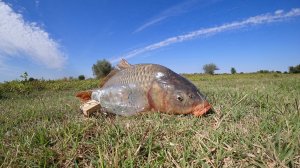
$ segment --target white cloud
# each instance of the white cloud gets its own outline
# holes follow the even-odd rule
[[[158,17],[154,19],[153,19],[146,23],[141,26],[134,31],[134,33],[140,32],[141,31],[152,25],[153,25],[167,18],[167,16],[160,16],[162,17]]]
[[[250,17],[246,19],[241,21],[237,21],[229,23],[223,24],[224,25],[208,28],[200,29],[186,34],[173,37],[164,40],[147,46],[143,48],[136,49],[118,58],[112,59],[111,62],[113,63],[117,62],[123,58],[126,59],[134,57],[146,52],[147,52],[176,43],[185,41],[205,36],[223,32],[225,31],[237,29],[249,26],[264,24],[275,22],[283,21],[286,19],[294,17],[300,16],[300,8],[296,8],[286,12],[282,10],[278,10],[276,11],[272,14],[269,13],[252,17]]]
[[[281,14],[285,11],[280,9],[278,10],[276,10],[275,13],[277,15]]]
[[[182,3],[175,5],[163,11],[158,15],[153,18],[149,21],[137,28],[134,32],[135,33],[139,32],[147,28],[164,20],[170,17],[179,15],[186,12],[187,11],[195,5],[198,1],[196,0],[189,0],[191,1],[186,1]]]
[[[26,22],[21,14],[14,12],[11,7],[0,0],[0,59],[2,59],[2,63],[4,58],[9,57],[24,56],[29,58],[50,68],[59,69],[63,67],[66,60],[66,56],[60,49],[60,45],[56,41],[52,39],[46,31],[39,27],[36,23],[32,22]]]

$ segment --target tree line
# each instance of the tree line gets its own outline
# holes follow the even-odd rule
[[[105,77],[113,68],[113,66],[107,60],[103,59],[104,60],[99,60],[95,63],[97,64],[93,64],[92,68],[94,76],[99,79],[100,78]],[[215,74],[215,71],[219,69],[217,65],[213,63],[208,63],[210,64],[204,64],[202,68],[205,74],[209,74],[211,75]],[[289,68],[289,73],[300,73],[300,64],[295,66],[290,66]],[[282,73],[281,71],[274,71],[264,70],[260,70],[256,72],[259,73]],[[236,74],[237,72],[237,70],[233,67],[231,67],[230,72],[232,74]],[[288,72],[284,72],[284,73],[288,73]],[[242,73],[244,72],[239,72]]]
[[[109,74],[111,70],[115,69],[114,68],[111,64],[110,62],[105,59],[101,59],[103,60],[98,60],[92,67],[93,75],[98,79],[102,78]],[[205,74],[207,74],[214,75],[216,70],[220,70],[219,69],[217,65],[213,63],[208,63],[210,64],[204,64],[202,68]],[[20,76],[22,79],[23,82],[39,80],[29,76],[27,72],[25,72]],[[290,71],[284,73],[300,73],[300,64],[299,64],[295,66],[291,66],[287,69]],[[264,70],[260,70],[256,72],[259,73],[282,73],[281,71],[274,71]],[[231,67],[230,72],[232,74],[236,74],[237,72],[237,70],[233,67]],[[78,78],[78,80],[84,80],[86,79],[84,75],[79,75]],[[70,78],[65,80],[71,80],[75,79],[72,77],[68,77]],[[239,72],[242,73],[244,72]]]

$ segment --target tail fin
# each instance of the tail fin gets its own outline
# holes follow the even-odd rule
[[[76,98],[77,97],[83,102],[85,102],[91,100],[92,91],[80,91],[82,92],[79,92],[76,94]]]

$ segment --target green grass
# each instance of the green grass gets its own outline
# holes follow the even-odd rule
[[[241,74],[236,75],[186,75],[198,88],[207,95],[216,112],[204,117],[196,118],[192,116],[179,116],[156,113],[149,113],[128,117],[99,115],[86,119],[79,111],[79,101],[73,96],[77,91],[97,86],[98,81],[75,81],[71,82],[61,81],[53,82],[49,84],[43,82],[41,91],[33,91],[34,88],[21,92],[8,84],[0,84],[0,130],[0,167],[136,167],[244,167],[248,166],[261,167],[300,167],[300,75],[286,74]]]

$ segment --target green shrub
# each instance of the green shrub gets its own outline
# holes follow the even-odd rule
[[[98,60],[97,63],[92,66],[93,74],[97,77],[95,78],[99,79],[106,76],[106,75],[110,73],[110,72],[113,68],[111,64],[111,63],[104,59],[102,60]]]
[[[33,77],[31,77],[27,80],[31,82],[33,81],[35,81],[38,80],[33,78]]]
[[[300,73],[300,64],[295,66],[290,66],[289,69],[289,73]]]
[[[83,75],[79,75],[78,78],[80,80],[85,80],[85,76]]]
[[[237,72],[235,68],[233,66],[231,69],[231,74],[236,74]]]
[[[270,73],[270,71],[268,70],[261,70],[257,71],[257,73]]]
[[[213,75],[215,70],[219,70],[219,68],[213,63],[209,63],[211,64],[205,64],[203,67],[203,69],[206,74],[210,74]]]

